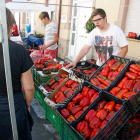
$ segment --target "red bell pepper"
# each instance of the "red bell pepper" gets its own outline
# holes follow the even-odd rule
[[[48,85],[51,86],[55,83],[55,80],[54,79],[50,79],[48,82]]]
[[[124,84],[127,80],[129,78],[125,77],[121,80],[121,82],[116,86],[122,89]]]
[[[136,82],[134,86],[132,91],[136,93],[140,90],[140,83],[138,82]]]
[[[86,121],[90,122],[92,119],[93,118],[95,117],[97,113],[94,109],[90,109],[86,115],[85,118]]]
[[[106,118],[107,121],[110,121],[113,117],[115,115],[115,111],[111,111],[111,113],[110,111]]]
[[[70,115],[67,119],[67,120],[69,123],[73,121],[74,120],[75,120],[74,116],[72,115]]]
[[[69,90],[67,94],[66,93],[66,98],[68,98],[73,94],[73,90]]]
[[[62,73],[61,76],[62,78],[66,78],[68,74],[69,73]]]
[[[99,73],[96,77],[99,81],[103,83],[107,78],[104,76],[100,74]]]
[[[111,82],[111,81],[107,79],[103,81],[103,83],[105,86],[109,86]]]
[[[104,109],[110,112],[113,110],[114,110],[115,105],[115,101],[111,101],[107,103],[104,107]]]
[[[45,88],[48,92],[52,90],[50,87],[45,87]]]
[[[118,71],[114,71],[116,72],[113,72],[113,74],[110,79],[112,81],[118,76],[119,72]]]
[[[121,72],[124,67],[126,66],[126,63],[124,63],[118,68],[118,72]]]
[[[98,86],[100,89],[104,89],[108,87],[107,86],[103,84],[101,84]]]
[[[122,98],[126,100],[130,98],[132,96],[137,94],[134,92],[128,92],[122,95],[124,96]]]
[[[62,110],[61,108],[61,113],[64,118],[68,118],[70,116],[70,112],[65,108],[63,108]]]
[[[120,104],[116,104],[115,106],[115,110],[116,112],[123,106]]]
[[[135,82],[134,80],[128,80],[127,79],[126,84],[124,84],[123,88],[125,89],[132,90],[133,88],[132,87],[134,86]],[[127,83],[127,81],[128,81],[128,82]]]
[[[138,72],[139,77],[140,76],[140,72]]]
[[[139,65],[135,64],[132,64],[131,63],[130,68],[134,68],[135,70],[140,71],[140,69]]]
[[[71,107],[71,111],[73,115],[74,115],[80,111],[83,110],[81,109],[83,108],[78,105]]]
[[[100,130],[104,128],[104,125],[105,127],[108,122],[107,120],[103,120],[99,128]]]
[[[53,102],[56,103],[55,99],[49,99]]]
[[[109,92],[115,96],[121,89],[122,88],[116,87],[115,87]]]
[[[95,82],[99,85],[102,83],[98,80],[98,79],[94,77],[95,78],[93,78]]]
[[[95,80],[93,77],[90,81],[90,82],[96,86],[100,85],[95,81]]]
[[[66,98],[65,97],[63,93],[62,92],[56,100],[56,103],[63,102],[64,102]]]
[[[64,87],[61,87],[60,91],[63,92],[64,92],[69,88],[66,86],[62,86]]]
[[[117,61],[115,59],[111,59],[107,64],[106,66],[110,67]]]
[[[83,111],[87,109],[89,106],[85,106],[83,109]]]
[[[129,80],[128,80],[124,83],[123,88],[123,89],[127,89],[126,88],[129,82]]]
[[[94,117],[94,119],[93,117],[89,124],[90,127],[94,129],[94,128],[98,128],[100,126],[101,122],[99,118],[98,117]]]
[[[83,94],[79,93],[71,100],[75,103],[75,104],[81,101],[83,98],[84,97]]]
[[[56,100],[59,96],[60,94],[64,94],[60,91],[55,95],[54,99]]]
[[[75,106],[76,105],[72,102],[69,102],[67,106],[68,111],[71,112],[71,108]]]
[[[58,82],[54,83],[51,87],[52,90],[53,88],[53,90],[57,88],[59,85],[59,83]]]
[[[138,74],[139,71],[131,67],[130,66],[129,71],[133,73]]]
[[[79,116],[84,112],[83,110],[78,112],[74,115],[75,120],[76,119],[80,117]]]
[[[68,87],[72,87],[70,86],[76,81],[72,80],[68,80],[66,83],[67,88]]]
[[[112,71],[110,71],[107,78],[110,80],[111,80],[111,78],[114,72]]]
[[[79,105],[82,107],[88,106],[90,104],[90,100],[86,97],[85,97],[80,101]]]
[[[128,38],[132,38],[132,34],[134,33],[130,32],[128,34]]]
[[[96,89],[90,89],[87,94],[87,98],[90,99],[92,98],[96,91],[94,90]]]
[[[99,93],[95,93],[91,99],[90,102],[90,104],[95,101],[95,98],[96,100],[99,95]]]
[[[136,79],[136,82],[140,82],[140,77],[139,75]]]
[[[63,94],[66,95],[71,89],[72,88],[67,88],[64,92]]]
[[[99,110],[101,111],[97,112],[96,116],[101,120],[103,120],[107,117],[108,113],[106,110]]]
[[[58,82],[61,83],[65,80],[64,78],[60,78]]]
[[[72,90],[76,90],[79,84],[79,82],[74,82],[71,86]]]
[[[88,122],[85,122],[85,125],[81,133],[82,136],[86,139],[91,135],[92,129],[89,127]]]
[[[110,69],[108,69],[110,68],[106,66],[102,69],[101,74],[102,75],[106,77],[107,77]]]
[[[126,72],[125,75],[126,76],[130,79],[135,80],[137,76],[137,74],[130,72]]]
[[[121,98],[122,100],[123,94],[124,94],[128,92],[128,89],[123,89],[119,91],[116,95],[116,97]]]
[[[110,70],[117,71],[119,67],[120,67],[122,63],[117,61],[117,62],[114,63],[110,68]]]
[[[90,136],[90,140],[94,138],[99,132],[99,129],[98,128],[94,128]]]
[[[98,112],[98,111],[102,110],[107,103],[108,102],[104,100],[98,103],[96,111]]]
[[[83,129],[85,125],[86,121],[81,121],[83,122],[79,122],[76,127],[76,129],[78,132],[82,132]]]
[[[82,90],[82,93],[84,97],[86,97],[88,92],[90,89],[88,86],[84,86]]]

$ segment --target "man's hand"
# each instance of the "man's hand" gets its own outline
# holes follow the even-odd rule
[[[76,67],[76,63],[71,63],[65,67],[67,68],[65,69],[69,69],[72,68],[72,69]]]
[[[41,45],[43,46],[39,46],[42,53],[47,47],[48,49],[48,46]]]
[[[30,107],[28,107],[28,111],[30,112]]]

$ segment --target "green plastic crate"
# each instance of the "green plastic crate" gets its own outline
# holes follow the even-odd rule
[[[62,132],[62,123],[63,119],[57,114],[55,110],[54,110],[46,104],[45,114],[45,118],[49,120],[54,127],[56,128],[60,136],[61,136]]]
[[[42,105],[43,101],[44,101],[36,88],[35,86],[35,93],[34,97],[37,98],[41,105]]]

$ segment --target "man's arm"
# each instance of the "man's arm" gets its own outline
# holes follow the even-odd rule
[[[72,67],[72,70],[80,60],[87,54],[91,47],[92,46],[84,45],[80,51],[74,62],[66,66],[67,70],[68,69]]]
[[[21,74],[21,81],[23,85],[25,93],[25,100],[29,111],[30,113],[30,109],[31,103],[33,99],[34,95],[34,83],[32,78],[31,69],[31,67],[29,70]]]
[[[127,45],[123,47],[122,47],[120,52],[119,55],[121,57],[125,57],[126,53],[127,55],[128,49],[128,45]]]

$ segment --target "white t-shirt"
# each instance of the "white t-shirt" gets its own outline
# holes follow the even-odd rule
[[[115,55],[118,56],[121,50],[121,47],[123,47],[127,45],[128,45],[128,43],[125,36],[123,32],[118,26],[111,24],[110,25],[110,26],[108,30],[104,33],[101,33],[99,29],[97,27],[93,30],[91,32],[88,37],[86,44],[86,45],[91,46],[93,46],[94,44],[97,53],[98,55],[97,65],[101,66],[111,55]]]
[[[47,45],[51,43],[54,39],[54,38],[53,34],[57,34],[57,27],[54,22],[50,22],[52,23],[47,24],[45,30],[45,45]],[[58,46],[56,42],[55,44],[47,48],[49,50],[55,50]]]

